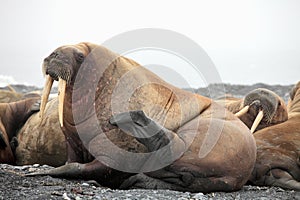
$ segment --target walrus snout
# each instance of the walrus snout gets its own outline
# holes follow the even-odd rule
[[[41,109],[40,116],[42,117],[54,80],[59,82],[58,86],[59,94],[59,120],[62,127],[63,125],[63,109],[65,94],[66,87],[71,81],[73,76],[75,76],[74,72],[80,67],[85,58],[85,54],[79,49],[72,46],[64,46],[57,49],[48,56],[48,57],[44,59],[43,66],[43,72],[46,76],[46,80],[42,98],[41,105]]]
[[[245,97],[242,104],[243,108],[238,112],[235,115],[240,118],[246,119],[247,118],[254,120],[251,128],[251,132],[254,132],[257,128],[259,124],[260,129],[265,127],[273,123],[279,123],[285,121],[287,118],[287,113],[285,105],[282,99],[278,95],[271,91],[267,89],[262,88],[258,88],[248,93]]]
[[[45,61],[43,65],[45,69],[45,75],[48,75],[53,79],[57,81],[58,81],[60,77],[62,79],[64,80],[68,83],[70,83],[72,74],[72,67],[69,62],[61,60],[56,59]]]
[[[260,105],[257,110],[253,114],[257,115],[257,114],[261,109],[264,113],[264,117],[263,119],[266,123],[270,123],[272,120],[273,116],[274,116],[277,109],[277,107],[280,101],[278,95],[277,95],[273,92],[269,90],[261,88],[254,90],[247,94],[244,100],[244,105],[253,105],[253,103],[259,101],[260,103]]]
[[[260,110],[263,110],[263,106],[260,100],[256,100],[252,102],[249,106],[249,111],[248,111],[249,113],[253,112],[254,115],[257,115]]]
[[[78,69],[84,60],[86,56],[85,55],[81,50],[71,46],[63,47],[61,47],[57,49],[44,59],[43,66],[43,71],[45,75],[50,75],[54,80],[58,81],[59,79],[60,78],[64,80],[69,84],[74,74],[74,70]]]

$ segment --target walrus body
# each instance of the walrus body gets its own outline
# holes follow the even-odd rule
[[[31,98],[29,99],[21,100],[16,102],[8,103],[0,103],[0,163],[15,164],[15,159],[14,152],[17,145],[16,134],[18,130],[35,111],[36,113],[39,109],[39,104],[36,102],[40,100],[36,98]]]
[[[260,185],[277,186],[288,189],[300,190],[300,150],[300,81],[294,88],[291,94],[291,99],[288,105],[288,115],[289,117],[287,121],[283,123],[257,131],[254,135],[257,145],[257,160],[250,181],[253,184]]]
[[[37,92],[25,93],[27,94],[18,93],[12,89],[10,91],[6,90],[0,90],[0,103],[10,103],[0,105],[6,107],[11,104],[12,108],[15,104],[21,109],[11,109],[11,114],[3,113],[2,114],[1,120],[8,116],[27,115],[20,122],[12,119],[6,121],[6,125],[2,127],[2,140],[5,149],[1,150],[1,163],[6,163],[19,165],[36,164],[45,164],[53,166],[62,166],[66,161],[66,149],[65,138],[60,127],[58,122],[57,99],[51,100],[46,107],[45,116],[41,123],[41,120],[38,113],[33,113],[39,111],[39,104],[32,107],[33,110],[30,114],[30,110],[26,109],[25,107],[31,104],[29,99],[34,99],[39,102],[40,96]],[[5,129],[9,126],[16,128],[7,134]],[[21,110],[22,106],[24,106],[24,111]],[[11,102],[16,102],[20,100],[17,104]],[[3,110],[7,110],[4,107]]]
[[[243,121],[252,132],[260,130],[264,128],[278,124],[283,122],[288,119],[287,109],[285,104],[282,98],[275,93],[267,89],[259,88],[249,92],[244,98],[237,98],[231,97],[217,100],[217,102],[226,107],[230,111],[240,118],[240,120]],[[254,123],[258,117],[260,112],[263,113],[260,120],[256,126]]]
[[[67,160],[67,153],[65,139],[59,124],[57,106],[58,108],[58,101],[56,97],[48,102],[45,111],[45,115],[43,119],[41,119],[38,112],[32,115],[18,132],[17,137],[18,145],[15,152],[16,160],[15,164],[20,165],[25,165],[38,163],[39,164],[45,164],[53,166],[60,166],[64,164]]]
[[[8,103],[18,101],[22,99],[23,95],[19,93],[15,92],[17,91],[0,90],[0,103]]]
[[[124,180],[137,173],[145,172],[146,176],[157,180],[157,184],[142,183],[137,187],[150,188],[166,188],[185,191],[200,191],[204,192],[217,191],[231,191],[240,189],[247,180],[252,170],[256,155],[256,149],[255,142],[248,128],[231,113],[207,98],[184,91],[166,83],[157,76],[130,59],[115,54],[103,47],[88,43],[60,47],[44,60],[44,70],[48,81],[45,87],[46,95],[54,79],[59,81],[60,94],[59,98],[64,107],[59,106],[59,113],[62,129],[68,144],[68,164],[53,170],[30,174],[35,175],[49,174],[53,176],[92,179],[96,180],[103,185],[119,189]],[[123,188],[134,187],[135,181],[123,184]],[[41,108],[47,98],[43,97]],[[158,152],[155,157],[153,152]],[[132,157],[128,157],[129,152]]]
[[[34,91],[27,93],[22,93],[16,92],[12,86],[6,86],[10,89],[8,90],[4,89],[0,89],[0,103],[9,103],[18,101],[30,98],[40,97],[39,93],[38,91]]]

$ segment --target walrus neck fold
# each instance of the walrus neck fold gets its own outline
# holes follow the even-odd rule
[[[288,105],[288,110],[289,116],[292,114],[297,114],[295,113],[299,114],[298,113],[300,114],[300,107],[298,106],[300,103],[300,87],[295,94],[295,96],[294,96],[292,101],[291,99]]]

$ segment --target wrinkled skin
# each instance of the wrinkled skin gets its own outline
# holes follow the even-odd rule
[[[11,120],[12,126],[16,126],[19,127],[12,133],[10,133],[12,139],[8,140],[5,133],[2,140],[4,146],[9,143],[4,141],[10,141],[10,149],[8,146],[4,151],[0,150],[2,156],[1,163],[7,163],[19,165],[36,164],[45,164],[53,166],[62,166],[66,161],[66,149],[65,138],[58,122],[57,109],[57,99],[50,101],[46,108],[45,116],[41,122],[38,112],[39,108],[38,105],[32,107],[33,110],[32,115],[25,118],[18,126],[15,121]],[[5,90],[0,90],[0,103],[9,103],[27,99],[34,98],[38,101],[40,100],[40,95],[36,92],[22,94],[12,90],[11,91]]]
[[[237,113],[246,106],[249,106],[249,110],[245,113],[238,117],[246,124],[249,129],[251,128],[259,112],[259,111],[263,111],[264,115],[262,119],[257,127],[255,131],[284,122],[288,119],[287,109],[285,104],[282,98],[275,93],[267,89],[262,88],[258,88],[250,92],[242,99],[231,97],[224,99],[220,99],[216,101],[226,107],[230,111],[235,114]]]
[[[14,151],[18,144],[16,137],[17,132],[31,115],[39,110],[39,98],[28,98],[30,99],[21,100],[16,102],[8,103],[0,103],[0,163],[4,163],[15,164],[15,160]]]
[[[231,191],[240,189],[250,176],[256,157],[256,147],[254,139],[248,128],[231,113],[207,98],[181,90],[163,81],[157,76],[132,60],[118,55],[101,46],[88,43],[79,43],[81,44],[60,47],[44,60],[43,69],[49,83],[53,80],[59,80],[60,90],[59,102],[63,102],[63,107],[59,107],[59,111],[62,115],[61,127],[68,143],[68,164],[51,170],[34,173],[29,175],[49,175],[59,177],[93,179],[105,186],[116,188],[140,187],[145,188],[167,188],[177,190],[198,192],[225,191]],[[148,177],[155,180],[149,184],[147,180],[136,181],[134,174],[143,172]],[[136,155],[142,155],[137,162],[132,162],[125,152],[130,152]],[[162,148],[166,147],[158,156],[152,157],[142,153],[153,152]],[[156,163],[166,164],[156,169]],[[158,131],[156,135],[150,135],[153,130]],[[139,134],[146,137],[144,139],[138,138]],[[45,88],[51,88],[47,81]],[[132,176],[129,182],[122,182]],[[122,167],[128,169],[121,171]]]
[[[252,175],[250,179],[250,183],[258,185],[277,186],[287,189],[291,189],[300,191],[300,163],[299,159],[300,145],[300,81],[291,92],[290,100],[288,106],[288,120],[280,124],[257,131],[254,135],[257,145],[257,160]]]
[[[41,122],[39,112],[35,113],[28,119],[24,125],[18,132],[17,137],[18,145],[15,152],[16,160],[16,165],[25,165],[38,163],[39,164],[45,164],[56,167],[65,164],[67,157],[67,152],[66,147],[65,138],[60,127],[58,120],[58,109],[57,111],[58,102],[57,97],[48,102],[46,107],[44,116]]]

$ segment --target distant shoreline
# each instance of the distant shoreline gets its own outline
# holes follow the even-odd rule
[[[235,97],[239,97],[239,98],[245,95],[252,90],[259,88],[265,88],[270,90],[276,93],[280,96],[287,102],[289,98],[289,93],[292,88],[295,84],[287,85],[281,85],[277,84],[273,85],[262,83],[258,83],[250,85],[223,83],[225,84],[218,83],[214,83],[216,84],[211,84],[207,87],[201,87],[196,89],[194,88],[182,88],[182,89],[195,93],[215,99],[227,95],[231,95]],[[11,84],[10,86],[16,90],[16,92],[23,93],[28,93],[34,91],[41,91],[43,87],[32,86],[21,84]],[[53,86],[51,93],[57,93],[57,88]],[[9,89],[8,85],[4,87],[0,87],[0,89],[9,90]]]

